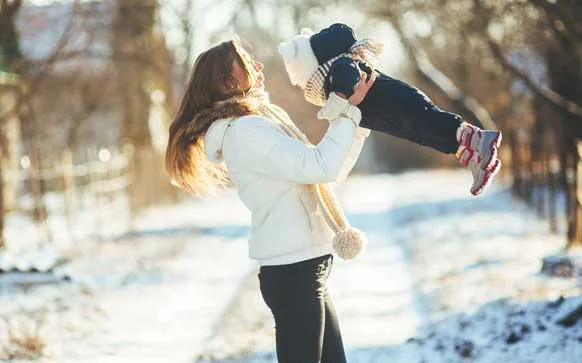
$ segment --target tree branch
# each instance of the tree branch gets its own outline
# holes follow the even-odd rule
[[[502,66],[512,74],[521,80],[537,95],[548,101],[559,108],[562,109],[575,116],[582,117],[582,106],[579,105],[563,97],[552,89],[546,87],[536,83],[526,72],[513,64],[506,58],[500,45],[487,33],[487,42],[492,53]]]
[[[1,5],[0,11],[5,12],[8,17],[13,17],[19,10],[22,4],[22,0],[14,0],[10,3],[9,4],[7,0],[3,0]]]
[[[529,0],[529,2],[538,8],[542,9],[549,15],[561,21],[564,25],[566,29],[576,37],[582,38],[582,28],[577,27],[575,21],[570,17],[568,13],[559,7],[556,3],[552,3],[546,0]]]
[[[419,46],[417,41],[413,37],[409,36],[403,31],[400,20],[395,14],[384,14],[391,22],[400,36],[406,51],[414,62],[417,69],[424,78],[434,85],[450,99],[454,104],[471,117],[473,122],[479,123],[486,129],[499,129],[491,117],[488,111],[474,98],[470,96],[465,96],[454,83],[431,62],[429,57],[423,49]]]

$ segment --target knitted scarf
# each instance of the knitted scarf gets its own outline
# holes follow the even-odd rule
[[[380,55],[383,49],[383,44],[375,40],[367,38],[365,38],[358,41],[352,45],[347,53],[343,53],[331,59],[320,65],[316,71],[312,75],[308,81],[304,90],[304,96],[307,101],[317,106],[323,106],[325,103],[327,98],[324,85],[331,69],[332,64],[339,58],[346,57],[356,60],[361,60],[371,65],[373,57]]]
[[[334,192],[328,184],[308,184],[297,186],[302,189],[300,194],[301,200],[307,210],[313,210],[307,206],[315,206],[319,207],[326,222],[335,235],[333,246],[338,256],[346,260],[353,259],[360,253],[366,243],[364,234],[351,226],[338,202]],[[194,121],[207,117],[210,121],[225,118],[230,118],[234,120],[241,115],[241,112],[260,115],[276,123],[284,133],[309,145],[312,145],[305,135],[296,127],[284,110],[270,102],[267,93],[260,89],[253,89],[244,94],[233,96],[225,100],[215,103],[213,107],[198,114]],[[310,220],[316,216],[309,215]],[[317,222],[312,220],[312,225]]]

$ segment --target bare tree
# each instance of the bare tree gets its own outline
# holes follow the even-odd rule
[[[582,60],[582,8],[577,0],[510,0],[499,2],[480,0],[461,0],[426,2],[400,0],[383,4],[370,3],[370,14],[390,19],[400,33],[404,43],[419,71],[454,101],[479,100],[480,105],[485,105],[498,126],[504,129],[512,157],[515,192],[529,202],[534,202],[534,189],[550,187],[550,216],[555,216],[551,204],[555,202],[555,181],[560,180],[561,187],[567,192],[568,246],[582,242],[582,204],[580,199],[579,174],[580,154],[579,139],[582,135],[582,75],[579,65]],[[419,29],[419,23],[431,29],[417,37],[412,34]],[[560,161],[559,178],[554,177],[556,159]],[[543,198],[537,196],[538,209],[543,213]],[[468,114],[464,103],[453,102]],[[522,65],[533,61],[540,63],[537,67]],[[405,27],[413,22],[414,27]]]
[[[134,149],[132,162],[134,177],[130,198],[134,209],[157,203],[164,198],[173,198],[175,194],[164,172],[161,156],[154,148],[148,124],[150,110],[152,103],[151,97],[158,95],[168,101],[171,97],[171,81],[173,61],[162,35],[156,29],[160,4],[155,0],[126,0],[116,2],[116,12],[112,23],[111,44],[115,57],[130,56],[134,61],[116,62],[118,85],[124,111],[123,120],[123,133],[125,141],[131,143]]]
[[[22,0],[15,0],[11,1],[5,0],[0,1],[0,72],[14,73],[18,73],[21,66],[22,55],[19,48],[18,39],[18,35],[16,28],[15,19],[22,4]],[[4,174],[3,170],[5,155],[8,150],[5,134],[5,118],[10,113],[3,109],[6,107],[0,103],[0,201],[0,249],[4,247],[4,220],[5,216],[4,195]],[[7,80],[7,76],[0,78],[0,97],[4,93],[10,91],[11,86]]]

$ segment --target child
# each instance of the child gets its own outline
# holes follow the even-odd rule
[[[473,181],[470,191],[473,195],[479,195],[489,184],[500,169],[500,162],[497,158],[497,152],[502,137],[500,131],[486,131],[466,122],[458,115],[440,110],[427,96],[418,89],[402,81],[392,78],[373,68],[368,55],[379,55],[383,45],[370,39],[357,40],[354,31],[346,24],[334,24],[318,33],[303,28],[301,34],[279,45],[279,52],[282,56],[292,84],[303,88],[306,101],[322,107],[328,97],[349,98],[353,93],[354,88],[363,76],[369,76],[373,70],[377,75],[376,80],[363,101],[359,105],[362,115],[361,127],[383,132],[426,146],[447,154],[455,154],[462,165],[466,166],[472,171]],[[324,107],[318,114],[318,118],[328,118],[336,116],[335,111]]]

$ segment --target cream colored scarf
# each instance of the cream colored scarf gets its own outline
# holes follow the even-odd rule
[[[299,186],[305,190],[301,194],[302,202],[308,204],[319,206],[326,221],[329,226],[335,234],[333,245],[335,252],[343,259],[348,260],[353,259],[358,256],[363,249],[366,243],[365,235],[359,230],[351,226],[336,198],[335,194],[328,184],[308,184]],[[214,107],[220,109],[230,104],[246,104],[257,114],[276,122],[286,134],[299,140],[309,145],[312,145],[308,139],[295,125],[284,110],[277,106],[270,103],[268,95],[265,91],[258,89],[254,89],[242,95],[238,95],[217,103]]]

